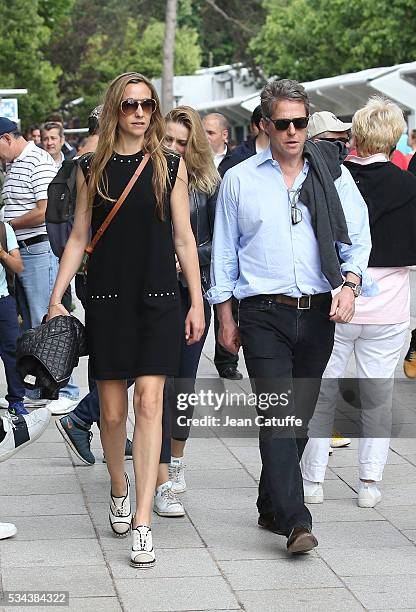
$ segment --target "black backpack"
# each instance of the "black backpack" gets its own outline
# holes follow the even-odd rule
[[[15,294],[14,273],[7,268],[3,262],[1,262],[5,270],[7,284],[9,295],[14,296]],[[9,251],[7,243],[7,237],[5,224],[0,220],[0,243],[4,250],[8,253]]]
[[[86,154],[76,159],[64,160],[61,167],[54,178],[48,186],[48,200],[45,218],[47,231],[53,253],[60,259],[62,255],[73,226],[76,204],[77,193],[76,180],[76,176],[79,163],[87,156],[92,154]]]

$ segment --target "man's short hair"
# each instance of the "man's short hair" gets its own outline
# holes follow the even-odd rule
[[[53,129],[57,129],[59,133],[60,138],[64,138],[64,129],[62,123],[54,121],[50,121],[45,123],[44,123],[42,127],[41,128],[41,135],[43,136],[44,132]]]
[[[261,107],[264,118],[272,118],[274,103],[282,100],[301,101],[305,106],[306,115],[309,116],[310,103],[309,98],[305,89],[300,83],[294,80],[286,79],[276,79],[268,82],[263,89],[261,93]]]
[[[222,130],[226,130],[228,131],[230,130],[230,126],[228,121],[226,117],[222,114],[218,113],[210,113],[206,115],[205,115],[203,119],[209,119],[209,120],[213,119],[218,121]]]
[[[253,123],[259,130],[260,128],[260,122],[263,117],[261,105],[258,105],[253,111],[250,121],[252,125]]]
[[[390,100],[381,96],[372,96],[364,107],[358,110],[353,117],[352,124],[352,133],[355,138],[356,144],[359,149],[369,154],[384,153],[388,156],[396,145],[406,128],[406,123],[404,119],[403,113],[399,106]]]

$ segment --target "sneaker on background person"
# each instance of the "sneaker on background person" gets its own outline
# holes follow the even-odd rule
[[[377,486],[377,482],[364,482],[360,480],[359,483],[358,494],[358,498],[357,502],[359,507],[364,508],[372,508],[381,501],[381,493]]]
[[[351,439],[343,436],[341,433],[334,429],[332,433],[332,437],[330,443],[330,447],[333,448],[342,448],[346,447],[351,444]]]
[[[9,404],[8,409],[9,414],[13,416],[21,415],[25,415],[29,414],[29,413],[24,406],[24,402],[17,402]]]
[[[27,415],[19,415],[13,416],[7,412],[5,416],[0,417],[0,463],[8,459],[21,449],[33,442],[42,435],[49,423],[51,415],[47,408],[40,408]]]
[[[88,465],[93,465],[95,462],[95,457],[91,450],[91,443],[93,435],[89,428],[83,427],[68,414],[55,421],[56,426],[70,450],[82,461]],[[132,459],[132,441],[126,438],[125,459]],[[102,461],[105,462],[105,456]]]
[[[168,467],[169,471],[169,480],[172,484],[172,491],[176,494],[185,492],[187,488],[184,473],[184,469],[187,465],[183,462],[183,458],[171,457],[171,461]]]
[[[13,536],[17,533],[17,529],[15,525],[10,523],[6,523],[0,522],[0,540],[12,537]]]
[[[50,411],[52,415],[58,416],[67,414],[72,411],[75,406],[79,403],[79,399],[72,399],[61,395],[58,399],[50,401],[47,407]]]
[[[45,399],[32,399],[26,396],[23,399],[23,404],[25,408],[36,408],[43,407],[49,404],[51,400]],[[5,408],[6,410],[9,406],[9,403],[4,396],[0,400],[0,408]]]
[[[172,486],[172,482],[169,481],[157,487],[154,499],[154,510],[159,516],[166,517],[181,517],[185,515],[185,511],[183,505],[174,492]]]

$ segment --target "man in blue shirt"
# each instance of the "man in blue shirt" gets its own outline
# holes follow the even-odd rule
[[[302,85],[292,80],[273,80],[266,85],[261,95],[264,128],[270,139],[270,147],[229,170],[223,179],[217,203],[212,258],[212,286],[207,296],[210,302],[217,305],[220,325],[219,342],[235,354],[242,345],[249,375],[256,393],[293,398],[287,408],[270,400],[267,410],[256,409],[273,424],[273,418],[293,414],[301,420],[301,426],[296,428],[276,424],[260,427],[260,447],[262,467],[258,501],[259,525],[288,538],[287,545],[289,552],[307,552],[318,544],[311,530],[312,518],[304,503],[299,462],[307,440],[307,426],[315,407],[322,375],[332,351],[335,323],[350,322],[354,312],[354,299],[360,292],[369,295],[375,291],[365,273],[371,246],[367,208],[350,174],[339,164],[337,148],[331,143],[306,143],[310,101]],[[231,311],[231,296],[240,301],[239,326],[234,321]],[[333,298],[330,291],[342,285],[341,289]]]

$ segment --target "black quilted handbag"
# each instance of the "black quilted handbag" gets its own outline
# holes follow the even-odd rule
[[[59,390],[67,384],[74,368],[78,365],[79,358],[88,354],[84,327],[78,319],[72,316],[57,316],[37,327],[24,332],[17,342],[16,359],[16,369],[25,386],[30,389],[42,388],[42,397],[53,399],[57,397]]]

